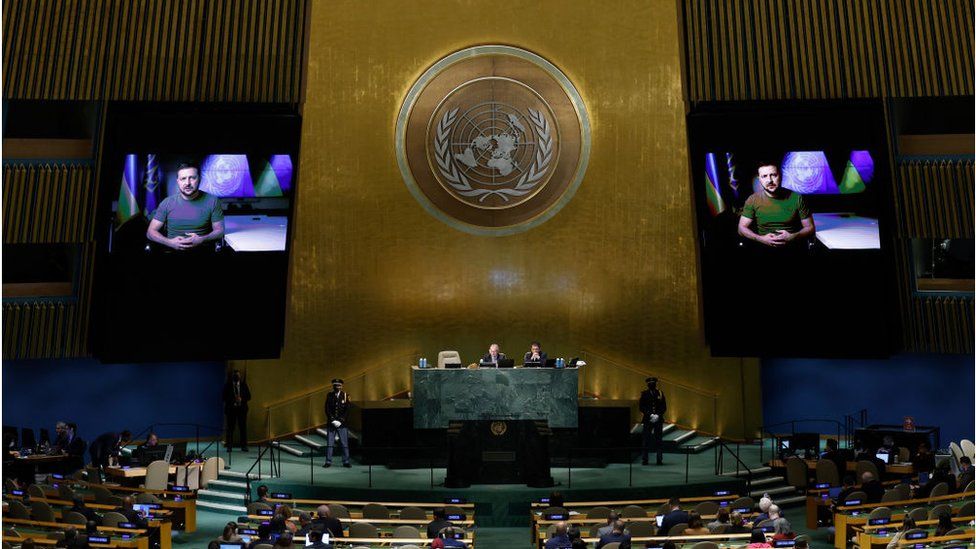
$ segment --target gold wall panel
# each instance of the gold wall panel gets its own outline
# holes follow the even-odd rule
[[[935,295],[916,292],[916,282],[911,251],[911,240],[917,238],[973,238],[975,191],[973,160],[909,160],[898,162],[894,194],[896,230],[895,245],[899,301],[902,313],[902,346],[908,352],[973,353],[973,316],[974,300],[972,295]]]
[[[691,101],[943,96],[973,94],[973,1],[963,0],[681,0],[688,82],[687,95]]]
[[[300,96],[308,0],[4,0],[3,5],[3,69],[4,97],[8,99],[51,99],[82,100],[105,99],[179,101],[234,101],[298,103]]]
[[[706,425],[732,438],[754,433],[761,422],[757,361],[711,358],[703,342],[682,84],[681,32],[676,3],[668,0],[603,3],[514,1],[504,6],[470,1],[378,2],[338,1],[312,4],[300,169],[291,257],[286,341],[281,360],[244,362],[252,389],[251,437],[267,434],[265,406],[325,386],[333,376],[349,378],[397,356],[403,370],[370,384],[388,386],[388,394],[408,389],[407,365],[420,354],[435,362],[438,350],[457,349],[465,362],[475,362],[493,340],[517,358],[536,337],[551,356],[574,356],[585,350],[608,359],[594,359],[586,372],[588,386],[604,398],[636,398],[643,387],[643,376],[651,373],[717,396],[716,417]],[[592,118],[592,151],[586,176],[572,201],[554,218],[525,233],[504,237],[475,236],[452,229],[427,214],[411,196],[399,173],[393,145],[397,111],[411,84],[436,60],[451,52],[477,44],[506,44],[528,49],[557,65],[580,90]],[[684,423],[698,422],[700,399],[671,397],[671,419]],[[286,432],[298,423],[284,418],[271,432]]]

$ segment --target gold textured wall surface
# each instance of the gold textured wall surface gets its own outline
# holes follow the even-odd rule
[[[305,21],[309,0],[3,0],[3,86],[5,99],[64,99],[81,100],[104,99],[180,101],[236,101],[297,103],[300,98]]]
[[[945,96],[973,94],[973,1],[967,0],[681,0],[686,42],[686,60],[688,68],[688,96],[691,101]]]
[[[358,373],[372,369],[370,389],[351,388],[354,401],[367,389],[383,397],[409,388],[409,362],[420,354],[435,362],[438,350],[457,349],[466,363],[475,362],[493,340],[518,359],[536,337],[551,355],[570,357],[586,351],[593,357],[585,390],[607,398],[637,398],[645,374],[655,374],[716,397],[715,411],[702,411],[699,398],[671,397],[671,419],[734,437],[753,434],[761,421],[756,360],[712,359],[703,341],[682,86],[681,30],[677,3],[669,0],[602,3],[514,1],[504,5],[471,1],[376,2],[335,1],[312,4],[300,169],[291,257],[286,343],[281,360],[243,362],[254,394],[250,426],[253,439],[266,434],[265,406],[328,384],[332,377],[356,378]],[[504,237],[475,236],[458,231],[429,216],[411,196],[398,171],[394,148],[395,119],[407,90],[424,70],[450,52],[478,44],[504,44],[525,48],[553,62],[574,82],[590,111],[593,145],[588,171],[573,200],[553,219],[525,233]],[[303,428],[306,405],[271,426],[272,434]]]
[[[3,244],[77,244],[72,297],[4,299],[2,304],[3,342],[3,359],[47,358],[88,356],[88,317],[91,305],[92,275],[95,252],[93,229],[94,213],[93,199],[94,179],[92,166],[85,164],[78,165],[58,164],[35,165],[10,162],[3,167],[2,198]]]

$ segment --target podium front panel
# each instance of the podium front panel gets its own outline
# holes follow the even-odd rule
[[[496,420],[546,420],[551,428],[576,428],[578,421],[578,369],[530,368],[498,369],[494,368],[460,369],[415,368],[412,373],[413,387],[412,391],[414,427],[420,429],[447,428],[450,421]]]

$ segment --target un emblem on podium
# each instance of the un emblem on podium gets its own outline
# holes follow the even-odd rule
[[[421,76],[407,94],[398,116],[396,141],[398,165],[410,192],[431,215],[454,227],[473,234],[506,235],[524,231],[551,218],[572,198],[585,173],[590,148],[589,119],[584,103],[574,86],[558,68],[534,53],[508,46],[479,46],[457,52],[438,61]]]

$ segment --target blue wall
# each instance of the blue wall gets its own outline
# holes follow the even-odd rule
[[[128,429],[135,434],[154,423],[181,422],[221,426],[223,421],[221,398],[225,367],[223,362],[180,363],[103,364],[94,359],[2,361],[3,391],[2,408],[4,425],[35,428],[48,427],[53,437],[55,421],[62,420],[78,423],[80,436],[89,441],[104,432]],[[160,438],[189,437],[195,434],[193,427],[167,427],[159,429]]]
[[[761,370],[764,425],[804,418],[834,418],[841,422],[844,414],[854,413],[863,408],[868,409],[868,423],[887,423],[901,425],[905,415],[913,416],[917,425],[941,426],[941,445],[946,448],[949,442],[975,438],[974,413],[974,357],[965,355],[898,355],[886,360],[767,359],[763,361]],[[825,434],[837,432],[835,427],[821,427]]]

